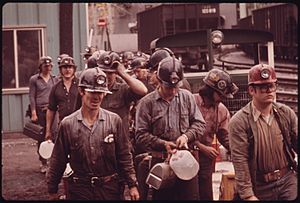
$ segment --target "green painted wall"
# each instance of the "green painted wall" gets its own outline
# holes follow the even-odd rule
[[[46,25],[45,36],[45,54],[51,56],[55,62],[59,52],[59,3],[6,3],[2,8],[2,26],[25,26]],[[22,132],[23,128],[26,109],[29,103],[28,92],[15,94],[14,92],[6,94],[2,94],[2,133],[13,132]],[[84,63],[80,54],[84,49],[87,43],[86,18],[86,12],[85,3],[73,3],[73,56],[78,70],[83,69]],[[58,74],[58,69],[56,65],[53,69],[53,74]]]

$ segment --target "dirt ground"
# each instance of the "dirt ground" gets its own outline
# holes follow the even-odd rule
[[[2,138],[2,187],[1,185],[2,193],[2,198],[5,200],[47,200],[48,198],[47,187],[46,183],[45,174],[40,173],[39,169],[40,163],[38,159],[36,142],[32,139],[25,137],[20,136],[12,138],[3,139],[4,135]],[[63,186],[64,185],[60,184],[59,189],[59,194],[63,195]]]
[[[48,200],[48,195],[45,174],[40,173],[40,161],[38,160],[37,149],[37,143],[36,141],[21,134],[16,135],[2,135],[2,174],[1,195],[3,199],[11,201],[15,200],[19,201],[26,200],[35,200],[39,201]],[[64,195],[63,185],[64,184],[60,183],[58,192],[60,196]],[[125,199],[129,201],[129,195],[127,187],[125,193]]]

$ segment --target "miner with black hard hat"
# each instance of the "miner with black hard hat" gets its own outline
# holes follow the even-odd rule
[[[148,91],[146,87],[142,82],[137,79],[130,76],[127,72],[124,66],[120,61],[119,55],[115,52],[110,52],[106,52],[101,55],[99,59],[98,64],[99,68],[105,72],[107,76],[108,80],[108,88],[113,94],[106,96],[103,100],[101,107],[116,113],[123,119],[124,126],[126,130],[128,136],[128,120],[129,110],[132,103],[137,100],[144,96]],[[118,82],[116,77],[120,77],[125,82]]]
[[[183,78],[183,71],[181,62],[174,57],[167,57],[160,61],[158,67],[157,76],[159,83],[159,87],[141,99],[137,105],[136,116],[136,146],[140,154],[147,153],[152,157],[150,164],[148,159],[143,159],[138,165],[138,180],[142,200],[146,198],[147,194],[140,186],[144,185],[149,169],[149,165],[153,166],[157,163],[165,162],[168,155],[175,153],[174,149],[186,149],[188,143],[190,143],[201,138],[204,132],[205,126],[205,122],[197,106],[192,93],[184,89],[179,88],[181,82]],[[152,200],[198,200],[198,180],[197,175],[189,180],[184,180],[178,179],[172,186],[159,190],[153,190]]]
[[[49,56],[43,56],[39,58],[38,66],[39,72],[36,74],[30,77],[29,82],[29,95],[30,107],[28,111],[31,121],[35,122],[44,127],[43,136],[45,136],[46,122],[46,114],[49,101],[49,96],[51,89],[57,81],[58,79],[53,75],[51,73],[53,66],[52,58]],[[39,160],[41,161],[40,172],[46,173],[47,167],[47,160],[39,155]],[[38,141],[38,150],[40,145],[43,141]]]
[[[130,139],[129,134],[129,113],[132,103],[136,101],[146,95],[148,91],[146,87],[142,82],[137,79],[130,76],[122,63],[120,63],[120,55],[112,51],[108,51],[101,54],[98,61],[98,67],[107,74],[108,89],[113,93],[108,95],[102,100],[101,107],[105,109],[113,112],[119,115],[122,119],[123,124],[125,131],[126,136]],[[123,80],[123,82],[119,82],[118,78]],[[131,145],[131,149],[133,153],[133,148]]]
[[[169,48],[165,47],[161,48],[156,48],[153,53],[150,57],[148,62],[147,65],[148,71],[149,69],[148,78],[149,84],[156,88],[157,86],[158,88],[159,83],[157,79],[157,73],[159,62],[165,58],[170,57],[175,57],[174,53]],[[188,81],[183,77],[181,85],[181,88],[191,91],[191,87]]]
[[[122,120],[117,114],[106,110],[100,107],[101,103],[107,94],[112,94],[108,89],[108,83],[106,74],[97,67],[83,70],[80,79],[78,87],[82,100],[82,104],[81,108],[63,119],[60,125],[57,139],[52,153],[49,172],[47,181],[48,185],[48,191],[52,200],[58,199],[57,190],[67,163],[69,162],[73,172],[68,181],[68,188],[69,200],[120,200],[122,190],[119,181],[120,177],[124,178],[129,188],[129,194],[132,200],[138,200],[139,196],[136,178],[132,160],[132,155],[130,152],[129,142],[124,131]]]
[[[114,94],[106,96],[100,107],[102,107],[118,114],[124,119],[126,118],[128,113],[131,102],[136,99],[143,97],[147,93],[147,89],[143,83],[135,78],[131,77],[127,72],[124,66],[120,61],[119,55],[115,52],[106,52],[101,55],[99,59],[98,64],[99,68],[104,71],[107,75],[108,81],[108,88]],[[117,76],[121,77],[125,81],[124,83],[120,83],[116,80]]]

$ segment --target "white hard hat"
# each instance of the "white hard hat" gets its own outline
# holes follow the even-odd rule
[[[54,144],[51,140],[49,140],[42,142],[40,145],[39,150],[39,154],[43,157],[41,158],[48,159],[52,156],[51,155],[53,150]]]
[[[196,176],[198,172],[199,168],[199,165],[197,161],[193,156],[188,150],[177,150],[176,153],[172,154],[172,155],[169,162],[170,166],[178,178],[182,179],[183,180],[189,180]]]

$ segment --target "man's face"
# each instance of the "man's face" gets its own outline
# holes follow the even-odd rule
[[[146,80],[147,78],[147,70],[142,68],[138,68],[134,69],[134,74],[136,75],[137,79],[142,80]]]
[[[116,80],[117,74],[115,72],[111,72],[105,71],[107,77],[108,87],[111,87],[114,83]]]
[[[175,87],[171,87],[166,85],[162,83],[160,83],[160,89],[163,97],[168,98],[173,98],[178,92],[179,88],[179,84],[178,83]]]
[[[51,64],[45,64],[41,65],[41,72],[51,72],[53,67]]]
[[[155,86],[156,88],[159,84],[159,82],[157,78],[157,71],[150,71],[147,76],[149,84]]]
[[[103,99],[105,95],[105,93],[96,92],[80,91],[80,95],[82,96],[82,106],[90,110],[95,110],[99,109]]]
[[[73,77],[75,72],[75,70],[73,66],[71,65],[65,65],[67,66],[62,66],[60,69],[61,74],[64,78],[68,79]]]
[[[276,96],[277,83],[265,83],[267,84],[251,85],[248,87],[249,93],[252,97],[257,103],[266,104],[272,103],[275,100]]]
[[[225,100],[225,97],[220,93],[216,91],[214,91],[213,95],[214,103],[218,104],[219,103]]]

